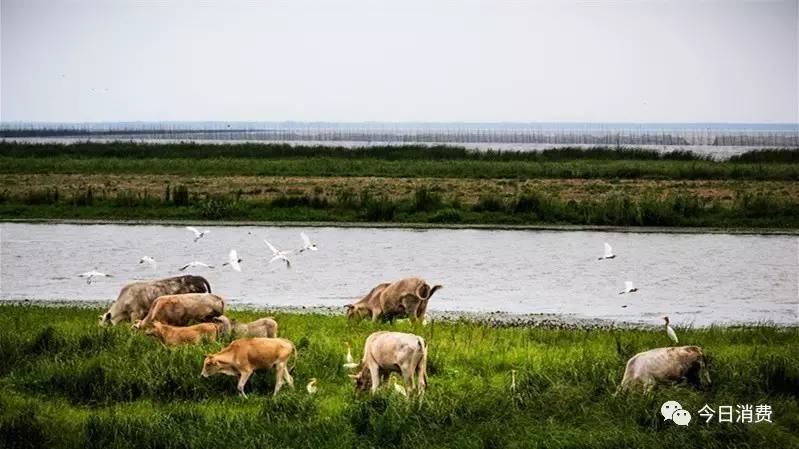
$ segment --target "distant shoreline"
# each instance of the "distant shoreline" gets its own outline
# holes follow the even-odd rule
[[[72,219],[22,218],[16,219],[0,218],[0,224],[7,223],[97,225],[128,225],[132,226],[143,225],[170,226],[198,225],[207,226],[252,226],[275,227],[316,227],[406,229],[492,230],[545,231],[574,232],[603,232],[626,233],[703,234],[760,235],[776,235],[799,236],[799,229],[765,228],[684,227],[648,227],[585,225],[529,225],[421,223],[405,223],[313,221],[309,222],[293,221],[201,220],[170,220],[122,219]]]

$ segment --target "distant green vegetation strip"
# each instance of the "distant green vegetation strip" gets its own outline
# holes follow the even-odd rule
[[[236,396],[234,377],[199,377],[204,354],[219,350],[226,342],[169,349],[126,326],[99,328],[96,323],[100,310],[0,305],[0,447],[103,448],[347,448],[491,448],[514,447],[569,448],[786,448],[799,446],[799,333],[794,329],[767,327],[676,329],[683,343],[700,345],[710,358],[709,371],[712,383],[700,390],[684,385],[662,387],[650,395],[615,393],[628,358],[641,351],[669,344],[663,331],[514,328],[497,329],[474,323],[434,324],[415,328],[408,323],[351,325],[342,317],[276,314],[282,336],[295,342],[299,353],[293,372],[297,390],[285,389],[273,399],[274,372],[257,371],[247,386],[248,400]],[[384,388],[374,397],[356,394],[343,366],[346,340],[352,344],[355,357],[359,359],[366,336],[377,329],[420,333],[429,344],[428,393],[422,402],[409,401]],[[720,405],[769,404],[772,423],[706,423],[697,413],[706,403],[717,411]],[[663,420],[659,408],[667,400],[676,400],[694,416],[689,426],[681,428]],[[320,390],[313,396],[306,393],[305,384],[315,376]],[[233,317],[247,321],[267,313],[233,313]],[[516,370],[516,391],[511,391],[511,370]]]
[[[529,179],[534,178],[705,179],[799,180],[799,151],[777,150],[750,153],[732,161],[719,162],[688,152],[661,153],[653,150],[610,148],[567,148],[536,152],[490,151],[476,151],[450,147],[383,147],[352,149],[321,147],[294,147],[286,145],[263,145],[137,144],[133,143],[35,144],[0,143],[0,173],[69,173],[162,174],[305,176],[335,176],[497,178]]]
[[[306,222],[311,221],[466,224],[560,224],[583,225],[769,228],[799,228],[799,198],[773,193],[762,194],[740,193],[730,202],[704,199],[696,195],[678,190],[647,195],[637,198],[616,194],[601,198],[578,201],[561,199],[554,195],[524,193],[508,198],[489,193],[482,195],[475,204],[463,204],[457,196],[446,198],[440,190],[423,187],[418,188],[408,197],[396,199],[347,188],[335,196],[320,194],[283,195],[270,200],[246,200],[235,194],[220,196],[193,195],[186,186],[167,187],[162,195],[121,190],[110,194],[85,188],[67,196],[56,190],[32,190],[21,193],[0,192],[0,218],[63,219],[110,219],[288,221]]]

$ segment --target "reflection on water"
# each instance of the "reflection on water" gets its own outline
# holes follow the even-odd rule
[[[406,229],[213,226],[211,234],[194,244],[193,235],[182,226],[3,224],[0,246],[0,299],[81,300],[114,300],[122,285],[130,280],[178,275],[178,268],[196,259],[217,266],[215,270],[197,269],[192,272],[207,277],[215,291],[227,297],[230,303],[340,306],[361,296],[378,283],[416,274],[445,287],[431,301],[430,310],[503,311],[518,313],[558,313],[589,317],[659,324],[659,317],[668,314],[676,325],[768,321],[787,324],[798,322],[797,237],[745,235],[473,230],[412,230]],[[262,240],[266,238],[281,250],[301,247],[300,230],[308,233],[321,250],[294,255],[290,271],[282,264],[269,264],[270,253]],[[77,274],[95,268],[116,276],[88,286]],[[243,261],[241,274],[221,266],[231,248],[236,248]],[[612,243],[617,259],[598,261],[604,241]],[[619,296],[626,280],[632,280],[641,291]],[[157,271],[137,261],[147,254],[159,261]]]

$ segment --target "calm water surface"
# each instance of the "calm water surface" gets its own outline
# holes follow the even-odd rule
[[[216,265],[216,269],[188,270],[208,278],[214,291],[226,296],[231,304],[241,303],[271,305],[341,306],[364,295],[377,283],[416,274],[445,287],[432,300],[430,310],[501,311],[516,313],[554,313],[634,322],[659,323],[659,317],[667,313],[678,325],[769,321],[795,325],[799,319],[798,280],[799,264],[799,238],[788,236],[752,236],[746,235],[474,230],[411,230],[407,229],[210,226],[211,234],[194,244],[192,234],[182,226],[138,225],[73,225],[1,223],[0,228],[0,300],[113,300],[125,282],[181,274],[177,269],[194,259]],[[301,245],[300,230],[309,234],[321,250],[293,256],[292,270],[270,260],[264,237],[281,249],[296,249]],[[241,274],[221,266],[231,248],[237,249],[243,261]],[[77,274],[94,269],[115,275],[88,286]],[[598,261],[605,240],[611,244],[618,256],[615,260]],[[632,280],[641,291],[619,296],[626,280]],[[137,262],[147,254],[159,262],[156,270]]]

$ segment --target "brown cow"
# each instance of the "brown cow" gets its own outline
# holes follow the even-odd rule
[[[425,394],[426,382],[427,347],[423,338],[413,334],[396,332],[381,331],[370,334],[365,343],[361,369],[360,373],[349,375],[356,381],[356,390],[363,391],[369,389],[372,393],[376,392],[381,380],[385,381],[391,372],[401,372],[406,391],[414,388],[414,375],[416,376],[419,395]]]
[[[416,277],[411,277],[392,283],[382,283],[370,291],[370,293],[358,302],[347,305],[347,317],[358,320],[369,315],[374,323],[380,318],[391,320],[398,317],[407,317],[412,321],[423,321],[429,300],[436,291],[443,286],[437,285],[430,287],[423,279]]]
[[[232,322],[227,316],[221,315],[213,319],[213,321],[219,323],[220,335],[231,335],[235,337],[264,337],[273,338],[277,337],[278,329],[278,324],[273,317],[267,317],[256,320],[249,323],[239,323],[234,320]]]
[[[709,385],[710,379],[706,366],[706,357],[698,346],[683,346],[681,347],[667,347],[654,349],[636,354],[628,361],[620,389],[627,390],[640,386],[645,393],[651,391],[657,384],[675,382],[685,379],[694,386],[701,387],[700,372],[703,372],[705,380]]]
[[[287,367],[287,361],[292,354],[296,357],[296,349],[291,341],[279,338],[258,338],[235,339],[232,343],[219,352],[205,356],[201,374],[204,378],[218,373],[239,377],[237,388],[240,394],[246,398],[244,387],[254,370],[276,368],[276,382],[273,395],[277,395],[283,384],[287,382],[293,390],[294,383]]]
[[[129,321],[134,322],[145,317],[150,309],[153,302],[160,296],[185,293],[211,293],[210,285],[206,279],[199,276],[186,275],[182,276],[150,281],[131,282],[123,287],[117,299],[107,312],[99,316],[101,325],[115,325],[122,321]]]
[[[133,324],[137,328],[146,328],[151,322],[156,321],[175,326],[184,326],[196,322],[206,322],[215,317],[222,315],[224,311],[224,299],[216,294],[204,293],[183,294],[162,296],[155,301],[144,319]]]
[[[202,323],[185,327],[171,326],[154,320],[145,331],[146,334],[157,337],[163,344],[169,346],[190,343],[197,343],[201,342],[203,338],[207,338],[210,342],[215,342],[218,334],[218,326],[212,323]]]

